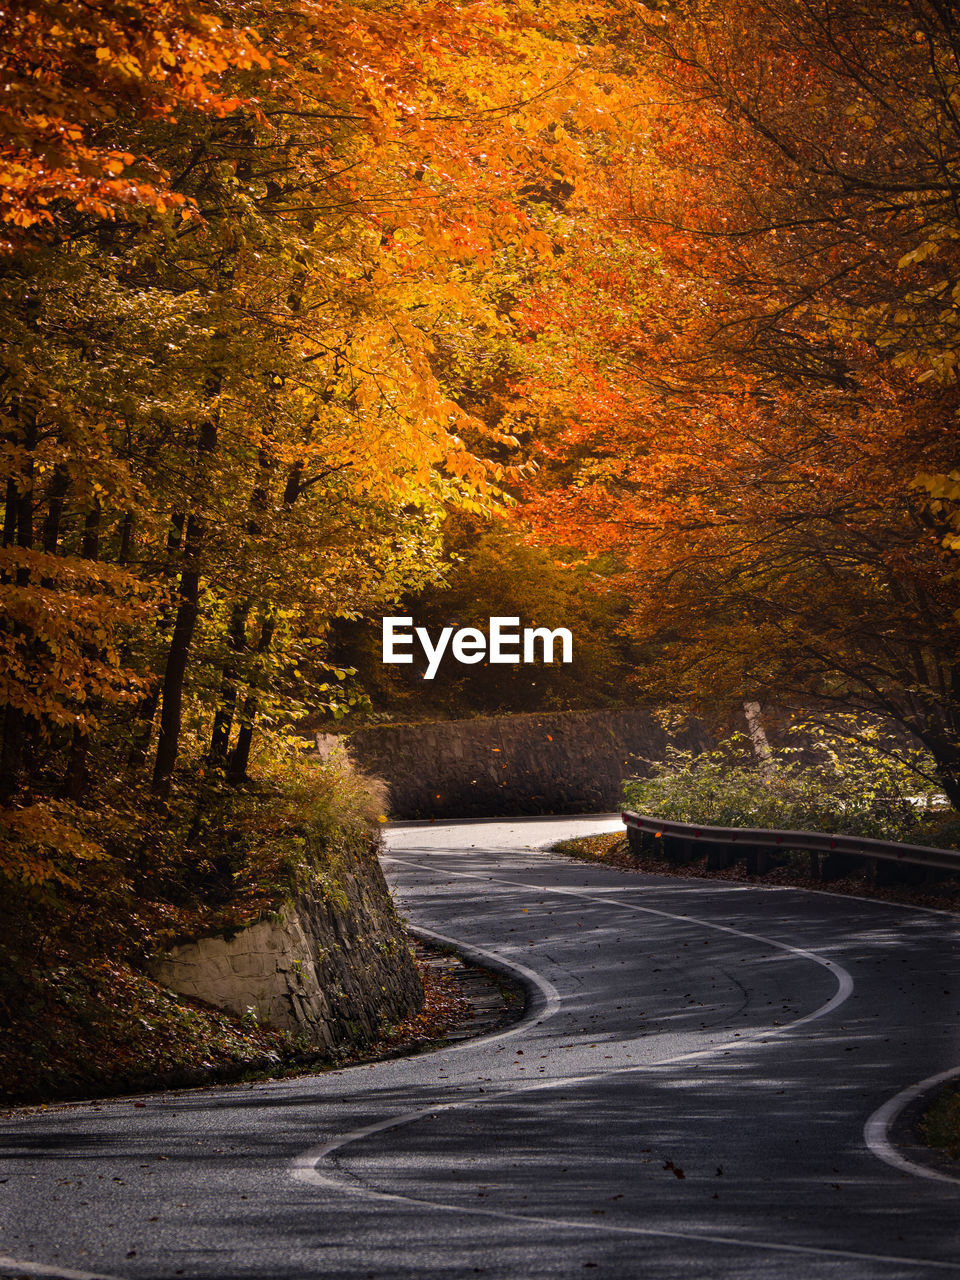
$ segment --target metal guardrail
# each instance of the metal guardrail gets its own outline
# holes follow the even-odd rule
[[[822,874],[821,855],[834,859],[834,864],[849,857],[927,867],[960,872],[960,851],[912,845],[845,834],[750,828],[731,828],[685,823],[624,811],[621,815],[631,849],[638,852],[652,848],[654,840],[661,839],[665,856],[678,863],[706,853],[708,868],[726,867],[741,856],[758,873],[766,869],[772,854],[789,851],[807,852],[817,864],[814,875]]]

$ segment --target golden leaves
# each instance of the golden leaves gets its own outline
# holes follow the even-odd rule
[[[93,7],[71,0],[59,5],[28,4],[0,14],[0,65],[8,91],[0,124],[0,219],[22,231],[51,225],[55,219],[48,206],[58,201],[101,218],[113,218],[142,203],[162,212],[183,202],[183,197],[152,182],[110,183],[135,161],[129,153],[101,149],[93,141],[101,125],[131,110],[143,119],[169,117],[185,105],[214,116],[223,116],[241,105],[236,95],[223,93],[219,82],[230,68],[268,67],[251,33],[225,27],[186,2],[154,6],[154,25],[145,27],[129,6],[114,0]]]

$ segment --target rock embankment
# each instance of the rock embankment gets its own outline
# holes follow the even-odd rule
[[[370,1043],[383,1028],[417,1012],[424,998],[419,976],[375,854],[365,857],[340,857],[334,875],[326,876],[319,887],[290,898],[275,914],[233,934],[192,939],[155,958],[150,967],[151,975],[175,992],[301,1035],[307,1043],[333,1049]]]

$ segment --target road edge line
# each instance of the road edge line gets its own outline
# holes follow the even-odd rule
[[[40,1277],[50,1277],[54,1280],[120,1280],[115,1276],[109,1276],[102,1273],[89,1272],[26,1260],[12,1258],[5,1256],[0,1256],[0,1271],[18,1270],[21,1274]]]
[[[960,1065],[929,1077],[903,1089],[885,1102],[865,1122],[863,1134],[867,1148],[877,1158],[889,1165],[913,1176],[960,1185],[960,1177],[910,1160],[896,1149],[889,1132],[898,1118],[910,1104],[950,1080],[960,1078]]]

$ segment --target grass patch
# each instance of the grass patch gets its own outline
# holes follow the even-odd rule
[[[928,1145],[943,1151],[955,1160],[960,1160],[960,1087],[954,1086],[939,1094],[920,1122],[919,1129],[921,1135]]]

